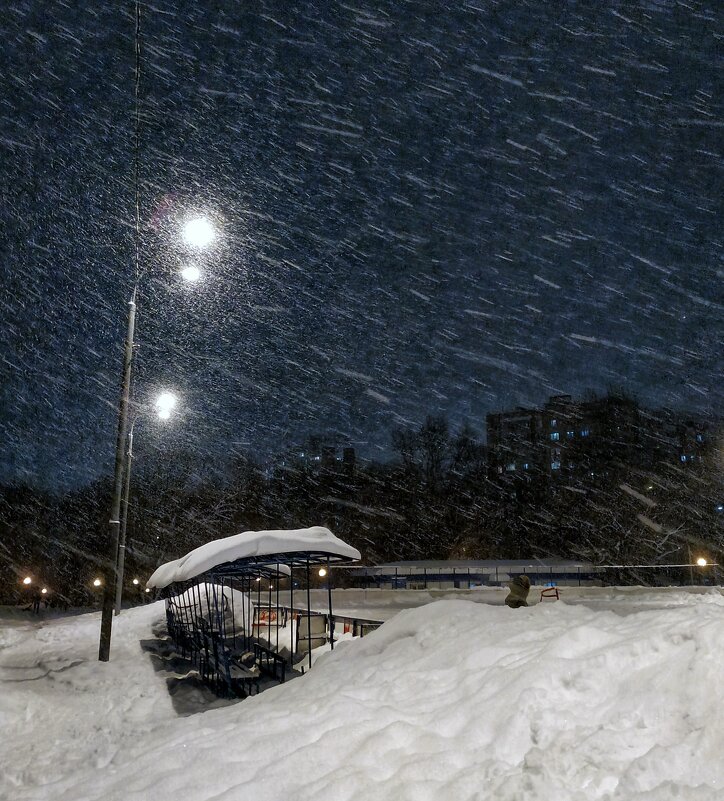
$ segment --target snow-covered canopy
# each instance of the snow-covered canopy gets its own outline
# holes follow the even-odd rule
[[[180,573],[176,573],[180,564],[196,551],[192,551],[184,557],[161,565],[152,575],[146,584],[147,588],[163,588],[177,581],[185,581],[200,574],[199,573],[183,578],[179,578]],[[271,577],[276,575],[289,576],[292,572],[287,564],[270,564],[256,565],[252,564],[245,570],[245,574],[260,575]],[[210,545],[214,543],[206,543]],[[214,541],[219,542],[224,540]]]
[[[337,560],[360,560],[360,552],[337,537],[326,527],[316,526],[311,528],[291,530],[248,531],[204,544],[181,558],[160,566],[148,580],[147,587],[161,589],[175,582],[188,581],[216,567],[248,558],[250,565],[259,564],[259,557],[270,557],[260,560],[270,566],[274,565],[274,556],[280,556],[280,562],[284,561],[283,555],[296,554],[310,554],[310,563],[316,563],[329,556]],[[289,575],[289,566],[280,563],[276,569]]]

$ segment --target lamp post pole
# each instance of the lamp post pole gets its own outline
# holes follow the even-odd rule
[[[109,524],[108,563],[105,568],[99,652],[99,661],[109,661],[114,603],[114,591],[118,573],[117,564],[120,535],[120,513],[124,466],[124,449],[128,424],[128,410],[129,404],[134,340],[137,288],[135,286],[129,305],[128,319],[123,361],[122,385],[120,398],[115,458],[113,494]]]
[[[115,591],[115,616],[119,615],[121,611],[122,596],[124,576],[126,541],[126,535],[129,512],[129,499],[133,453],[134,419],[131,423],[128,433],[125,469],[125,478],[123,490],[122,511],[118,548],[117,571]]]

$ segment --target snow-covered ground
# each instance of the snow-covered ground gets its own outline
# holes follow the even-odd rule
[[[179,717],[168,691],[162,653],[152,646],[165,615],[161,603],[124,612],[115,622],[111,663],[97,663],[98,613],[37,622],[15,616],[0,619],[0,798],[21,801],[165,801],[269,801],[317,799],[332,801],[458,801],[492,799],[496,801],[714,801],[724,798],[724,669],[724,597],[715,589],[706,592],[608,591],[520,610],[465,600],[442,600],[400,612],[366,638],[345,641],[319,658],[309,674],[239,703],[218,702],[206,711]]]

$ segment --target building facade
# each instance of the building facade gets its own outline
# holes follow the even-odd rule
[[[706,424],[684,419],[669,410],[652,411],[641,409],[634,400],[621,395],[613,395],[576,401],[569,394],[550,397],[541,409],[521,408],[488,415],[486,419],[490,474],[495,475],[556,477],[574,473],[595,475],[603,466],[623,462],[630,466],[646,469],[661,461],[676,462],[687,464],[699,460],[711,434]]]

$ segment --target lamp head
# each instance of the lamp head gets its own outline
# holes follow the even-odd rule
[[[183,239],[189,245],[195,248],[204,248],[211,244],[216,236],[216,232],[212,223],[207,217],[201,216],[191,219],[186,222],[183,228]]]

